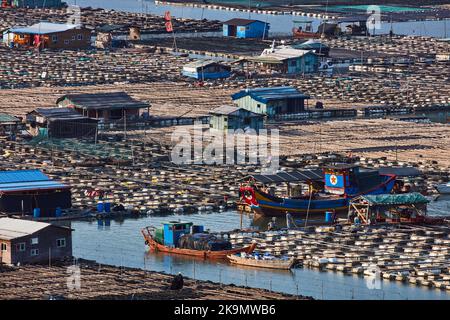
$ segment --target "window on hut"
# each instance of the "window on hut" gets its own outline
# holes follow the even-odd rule
[[[57,239],[56,242],[58,248],[66,247],[66,239],[64,238],[60,238],[62,239]]]

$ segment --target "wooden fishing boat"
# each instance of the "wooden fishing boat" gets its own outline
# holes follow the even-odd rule
[[[147,227],[141,230],[141,232],[145,240],[145,244],[149,246],[150,250],[158,252],[183,255],[197,257],[205,259],[226,259],[228,255],[236,254],[243,252],[248,253],[252,253],[256,247],[258,243],[252,243],[251,245],[239,248],[235,248],[230,250],[221,250],[217,251],[209,250],[197,250],[181,248],[178,248],[174,246],[167,246],[156,241],[151,231],[151,227]]]
[[[366,171],[360,171],[357,165],[342,164],[327,167],[322,170],[299,171],[290,173],[281,173],[277,175],[268,175],[252,176],[254,181],[250,181],[247,185],[241,185],[240,190],[241,200],[251,207],[254,213],[265,216],[284,216],[288,213],[292,215],[299,216],[322,214],[329,212],[336,214],[344,213],[348,211],[349,201],[353,198],[362,195],[391,193],[397,177],[393,174],[380,175],[377,171],[372,170]],[[273,181],[278,182],[296,182],[300,181],[309,185],[309,194],[296,197],[279,197],[269,193],[257,184],[257,181],[265,183]],[[316,188],[321,189],[318,193]]]
[[[321,35],[314,32],[312,32],[302,31],[302,30],[297,28],[293,28],[293,31],[292,29],[294,39],[318,39],[322,36]]]
[[[292,21],[294,22],[294,26],[292,30],[294,40],[295,39],[316,39],[321,37],[320,33],[314,32],[312,30],[313,26],[312,28],[313,21]]]
[[[227,257],[232,264],[261,268],[276,269],[287,270],[291,269],[295,262],[295,258],[286,259],[288,260],[276,259],[256,259],[253,257],[242,257],[238,255],[228,255]]]

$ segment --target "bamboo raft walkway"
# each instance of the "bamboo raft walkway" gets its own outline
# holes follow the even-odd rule
[[[60,264],[55,264],[51,266],[37,265],[29,265],[13,268],[0,266],[0,296],[5,300],[40,300],[55,297],[62,299],[87,300],[87,299],[102,300],[174,300],[268,300],[291,299],[311,299],[305,297],[273,292],[268,290],[215,283],[206,281],[184,278],[184,287],[180,290],[170,290],[169,286],[173,276],[168,274],[138,269],[111,266],[99,264],[91,261],[81,260],[76,264],[80,269],[80,289],[69,289],[67,285],[68,279],[68,268],[72,265],[70,263]]]

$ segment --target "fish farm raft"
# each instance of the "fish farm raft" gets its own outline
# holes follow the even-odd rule
[[[143,1],[128,8],[100,1],[82,1],[93,7],[81,7],[56,1],[37,2],[3,0],[0,5],[0,298],[9,300],[295,300],[382,299],[401,299],[450,300],[450,65],[450,5],[420,1],[413,5],[380,1],[379,24],[372,24],[367,5],[341,1],[274,2],[218,1]]]

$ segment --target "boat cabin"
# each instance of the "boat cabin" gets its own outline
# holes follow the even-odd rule
[[[176,246],[180,237],[185,234],[190,233],[191,226],[194,224],[190,222],[179,222],[169,221],[171,222],[164,223],[163,226],[163,240],[164,245],[169,246]]]
[[[330,166],[324,168],[325,188],[326,191],[332,194],[337,194],[341,195],[346,193],[346,189],[352,184],[354,178],[359,172],[359,167],[355,165],[351,164],[338,164]]]
[[[369,190],[371,186],[380,185],[386,178],[380,174],[378,170],[362,169],[356,164],[338,163],[324,167],[325,192],[337,195],[351,195],[356,194],[363,190]]]
[[[171,247],[175,247],[178,245],[180,237],[186,234],[203,233],[204,227],[199,225],[195,225],[191,222],[170,221],[163,224],[163,228],[156,229],[155,234],[155,240],[161,244]]]

